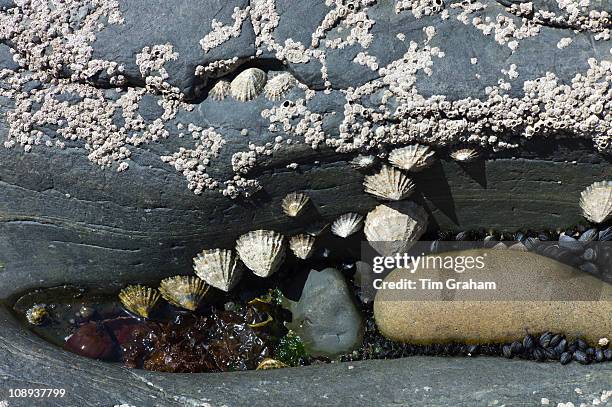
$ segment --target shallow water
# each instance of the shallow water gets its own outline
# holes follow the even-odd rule
[[[288,365],[302,365],[332,361],[325,358],[313,358],[300,349],[287,357],[287,338],[292,339],[291,345],[300,347],[283,324],[291,319],[276,301],[263,311],[248,302],[267,295],[272,288],[291,300],[298,300],[309,270],[334,267],[341,271],[354,291],[355,299],[366,321],[366,330],[362,345],[355,351],[337,357],[341,361],[402,357],[415,355],[464,356],[486,355],[524,358],[538,361],[572,359],[585,363],[612,360],[612,350],[576,341],[565,343],[562,349],[557,346],[565,338],[561,335],[539,333],[533,337],[517,338],[514,343],[469,345],[453,344],[419,346],[395,343],[383,337],[378,331],[372,315],[372,303],[354,282],[355,262],[361,259],[361,233],[344,240],[327,233],[320,237],[316,254],[309,260],[288,259],[280,271],[268,279],[247,275],[230,294],[212,289],[196,313],[188,312],[162,302],[147,321],[136,318],[125,310],[118,301],[116,292],[108,293],[67,286],[31,291],[15,301],[13,308],[26,327],[45,340],[85,356],[151,370],[178,372],[222,371],[254,369],[266,358],[282,359]],[[583,253],[564,249],[557,244],[561,231],[518,232],[511,234],[489,234],[482,231],[462,232],[441,232],[424,238],[438,238],[438,242],[453,245],[447,242],[481,241],[492,236],[491,245],[503,240],[512,240],[511,244],[520,242],[537,252],[547,251],[577,267],[585,262]],[[49,314],[45,322],[39,326],[29,324],[25,314],[34,304],[45,304]],[[594,232],[582,226],[563,232],[577,239]],[[533,248],[534,239],[557,249]],[[605,229],[598,236],[610,239],[611,229]]]

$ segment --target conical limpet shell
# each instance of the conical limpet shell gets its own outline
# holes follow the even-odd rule
[[[462,162],[470,162],[474,160],[479,157],[479,153],[475,150],[470,148],[465,148],[467,149],[460,149],[455,151],[451,153],[451,159],[452,157],[455,161]]]
[[[412,194],[415,186],[413,182],[404,174],[399,170],[393,167],[384,165],[381,169],[379,173],[365,177],[364,184],[366,193],[369,193],[388,200],[401,200],[406,198]]]
[[[314,250],[315,238],[312,236],[305,234],[301,234],[291,237],[289,244],[290,248],[297,258],[304,259],[304,260],[310,258]]]
[[[119,294],[119,298],[123,306],[131,313],[144,318],[148,318],[151,310],[155,307],[161,297],[156,289],[140,285],[130,285],[121,290]]]
[[[194,270],[196,275],[210,285],[223,291],[228,292],[238,283],[242,275],[242,268],[237,258],[234,254],[232,250],[216,249],[204,250],[194,258]]]
[[[586,188],[581,194],[580,204],[584,217],[588,220],[594,223],[603,223],[612,217],[612,181],[602,181],[600,182],[596,182]]]
[[[265,94],[268,99],[273,101],[277,101],[283,98],[291,88],[293,88],[296,82],[295,78],[291,74],[287,73],[282,73],[269,79],[264,89]]]
[[[200,303],[210,288],[204,281],[197,277],[193,276],[175,276],[161,280],[159,290],[163,298],[171,304],[178,307],[193,311],[197,309]]]
[[[267,81],[267,75],[263,70],[256,68],[249,68],[240,73],[231,83],[231,95],[237,100],[243,102],[249,101],[255,99],[263,90]]]
[[[230,95],[231,91],[231,85],[229,81],[225,80],[219,80],[210,90],[209,94],[213,99],[217,101],[223,101],[226,97]]]
[[[416,172],[420,171],[432,165],[434,161],[432,157],[436,154],[430,147],[425,145],[416,144],[405,147],[394,149],[389,155],[389,162],[401,169]]]
[[[291,217],[295,217],[299,215],[306,207],[310,201],[310,199],[305,193],[292,192],[285,197],[282,202],[282,208],[285,214]]]
[[[363,218],[364,217],[356,213],[348,213],[342,215],[334,221],[331,227],[332,233],[340,237],[345,238],[357,232],[361,229]]]
[[[427,228],[428,213],[421,207],[413,202],[395,202],[393,203],[379,205],[367,214],[364,228],[364,232],[368,241],[379,253],[386,255],[404,252],[408,250],[423,234]]]
[[[285,256],[285,250],[284,239],[282,235],[276,232],[267,230],[255,230],[240,236],[236,243],[236,249],[243,263],[258,276],[263,277],[268,277],[274,273],[280,268]]]

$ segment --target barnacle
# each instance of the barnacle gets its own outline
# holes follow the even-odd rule
[[[285,250],[284,239],[282,235],[276,232],[267,230],[256,230],[247,233],[239,237],[236,243],[236,249],[243,263],[258,276],[263,277],[268,277],[277,271],[280,267],[285,257]]]
[[[204,281],[197,277],[193,276],[174,276],[162,280],[160,284],[159,290],[163,298],[171,304],[175,306],[193,311],[197,309],[200,303],[210,288]]]
[[[340,237],[345,238],[357,232],[361,229],[361,225],[364,217],[356,213],[348,213],[342,215],[336,219],[333,223],[331,227],[332,233]]]
[[[295,217],[299,215],[306,207],[310,201],[310,199],[305,193],[292,192],[285,197],[282,202],[282,208],[285,214],[291,217]]]
[[[467,149],[460,149],[455,151],[451,153],[451,159],[452,157],[455,161],[462,162],[470,162],[479,157],[479,153],[475,150],[470,148],[465,148]]]
[[[267,81],[267,74],[259,68],[249,68],[240,73],[231,83],[231,95],[237,100],[243,102],[249,101],[255,99],[263,90]]]
[[[301,234],[292,237],[289,242],[289,246],[295,256],[301,259],[308,259],[312,254],[314,250],[315,238],[312,236],[305,234]]]
[[[46,304],[36,304],[29,308],[26,312],[26,317],[29,323],[36,326],[41,325],[48,319],[49,313]]]
[[[130,285],[123,289],[119,294],[119,298],[123,306],[132,313],[140,317],[148,318],[150,312],[158,302],[160,298],[160,295],[156,289],[140,285]]]
[[[209,93],[212,98],[217,101],[221,101],[225,99],[231,92],[231,85],[229,81],[225,80],[219,80],[211,89]]]
[[[364,182],[365,192],[369,193],[388,200],[401,200],[407,198],[413,192],[415,185],[408,177],[399,170],[393,167],[387,166],[383,166],[381,170],[376,174],[370,176],[366,176]]]
[[[395,149],[389,154],[389,161],[395,166],[401,169],[415,172],[420,171],[432,165],[435,152],[430,147],[425,145],[415,144],[406,147]]]
[[[289,73],[284,73],[277,75],[268,80],[267,84],[265,85],[264,92],[266,96],[269,100],[275,101],[279,101],[286,95],[289,90],[295,86],[296,81],[294,77]]]
[[[194,263],[194,270],[195,274],[209,285],[226,292],[230,291],[239,281],[242,275],[242,269],[238,260],[232,250],[216,249],[204,250],[193,259]]]
[[[368,169],[372,167],[376,164],[376,157],[372,155],[359,155],[350,161],[353,168],[360,169]]]
[[[599,182],[596,182],[586,188],[581,194],[580,205],[585,218],[594,223],[603,223],[612,217],[612,181],[603,181]]]

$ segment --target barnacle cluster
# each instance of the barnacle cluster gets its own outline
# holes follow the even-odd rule
[[[224,125],[181,122],[179,113],[194,110],[172,76],[171,65],[181,65],[183,57],[171,43],[149,44],[133,54],[136,71],[112,60],[94,59],[93,45],[97,34],[111,26],[125,23],[118,1],[68,0],[52,5],[42,0],[21,2],[0,12],[0,43],[10,44],[14,59],[21,68],[0,70],[0,96],[12,101],[5,116],[9,131],[3,145],[7,148],[22,147],[26,153],[35,148],[65,148],[67,144],[85,149],[88,159],[100,166],[125,171],[130,167],[134,149],[175,136],[191,135],[191,145],[158,155],[186,178],[188,187],[196,194],[215,189],[230,197],[250,196],[263,187],[257,181],[246,176],[261,160],[287,145],[303,143],[315,149],[325,145],[343,153],[362,153],[364,158],[355,165],[370,167],[367,158],[398,147],[388,160],[400,170],[416,171],[431,163],[428,147],[455,146],[460,150],[486,148],[496,151],[519,146],[517,140],[547,137],[554,133],[590,138],[600,151],[612,151],[611,64],[604,55],[587,60],[588,68],[567,81],[550,71],[520,83],[521,67],[513,64],[503,68],[500,79],[486,88],[482,96],[450,99],[443,95],[423,95],[417,85],[418,77],[434,75],[436,61],[446,58],[445,45],[438,38],[446,20],[453,19],[517,53],[522,41],[539,35],[547,25],[570,28],[576,32],[549,45],[568,56],[577,42],[575,36],[581,35],[599,42],[609,40],[610,13],[587,1],[566,0],[547,10],[534,8],[530,2],[501,1],[507,8],[502,12],[486,1],[446,2],[435,0],[398,0],[386,6],[400,17],[409,12],[412,18],[429,18],[438,23],[422,27],[422,39],[399,32],[389,40],[402,42],[403,53],[389,60],[373,47],[380,4],[373,13],[374,0],[325,0],[326,12],[307,40],[281,39],[276,32],[282,20],[275,0],[254,0],[243,8],[234,8],[227,22],[217,18],[205,26],[200,45],[204,57],[253,28],[255,45],[254,62],[265,53],[286,65],[277,73],[243,64],[248,61],[235,57],[218,58],[196,66],[194,73],[206,83],[210,99],[262,103],[261,112],[268,138],[260,144],[249,141],[248,150],[222,154],[229,147]],[[375,73],[372,79],[341,89],[333,85],[328,54],[347,47],[356,47],[355,57],[346,62]],[[315,102],[321,93],[343,101],[342,115],[331,120],[333,113],[318,110]],[[293,72],[308,63],[317,64],[322,84],[320,92]],[[208,173],[210,164],[231,155],[234,174],[225,180]],[[152,94],[161,108],[158,117],[143,117],[138,110]],[[30,88],[32,83],[41,83],[33,92]],[[471,155],[454,155],[460,161]],[[479,58],[469,55],[472,66]]]

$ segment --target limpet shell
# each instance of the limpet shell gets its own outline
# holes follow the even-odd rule
[[[331,226],[331,230],[333,234],[343,238],[346,238],[351,235],[357,232],[361,229],[363,218],[364,217],[356,213],[348,213],[342,215],[335,220]]]
[[[301,259],[307,259],[311,256],[314,251],[315,237],[311,236],[307,234],[301,234],[292,237],[289,242],[289,246],[295,256]]]
[[[223,291],[228,292],[238,283],[242,275],[242,268],[237,258],[232,250],[218,249],[202,250],[194,259],[194,271],[196,275],[208,284]]]
[[[171,304],[178,307],[193,311],[197,309],[200,303],[210,288],[204,281],[197,277],[193,276],[175,276],[161,280],[159,290],[163,298]]]
[[[234,98],[241,102],[251,101],[261,94],[267,82],[267,75],[263,70],[256,68],[248,68],[235,77],[231,84],[231,93]]]
[[[295,217],[299,215],[306,207],[310,201],[310,198],[305,193],[292,192],[287,195],[283,200],[281,205],[283,210],[285,214],[291,217]]]
[[[268,80],[268,81],[264,88],[264,92],[267,98],[272,101],[279,101],[287,94],[289,90],[295,86],[296,81],[294,77],[289,73],[282,73],[275,76]]]
[[[365,191],[366,192],[384,199],[397,201],[404,199],[411,195],[414,190],[415,185],[408,177],[399,170],[393,167],[385,165],[381,169],[377,174],[366,176],[364,181]]]
[[[140,285],[130,285],[121,290],[119,294],[119,298],[123,306],[130,312],[142,318],[148,318],[151,310],[155,307],[161,297],[159,293],[156,289]]]
[[[465,148],[467,149],[460,149],[455,151],[451,153],[451,159],[452,157],[455,161],[462,162],[470,162],[474,160],[479,157],[479,153],[475,150],[470,148]]]
[[[216,101],[221,101],[231,94],[231,85],[229,81],[225,80],[220,80],[210,89],[209,95]]]
[[[581,193],[580,205],[584,217],[591,222],[596,223],[602,223],[612,218],[612,181],[602,181],[600,182],[596,182],[589,186]]]
[[[418,172],[432,165],[434,161],[432,157],[436,154],[430,147],[425,145],[416,144],[405,147],[394,149],[389,155],[389,162],[398,168],[409,171]]]
[[[280,267],[285,257],[285,248],[283,236],[279,233],[267,230],[256,230],[247,233],[239,237],[236,243],[236,249],[243,263],[258,276],[263,277],[268,277],[277,271]]]
[[[413,202],[395,202],[387,204],[381,204],[368,213],[365,220],[364,232],[368,241],[379,253],[387,255],[404,252],[414,245],[427,229],[428,219],[427,212],[420,206]]]

